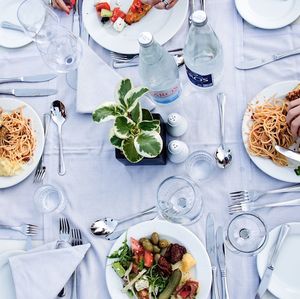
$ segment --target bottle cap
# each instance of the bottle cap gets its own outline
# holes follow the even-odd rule
[[[192,19],[193,24],[200,26],[202,26],[206,24],[207,22],[207,16],[205,12],[206,11],[200,10],[195,11],[192,15],[191,19]]]
[[[149,32],[142,32],[139,36],[138,41],[140,45],[146,47],[152,44],[153,40],[153,35]]]

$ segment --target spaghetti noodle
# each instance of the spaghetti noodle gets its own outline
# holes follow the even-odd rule
[[[288,159],[276,151],[274,146],[277,144],[288,149],[295,141],[286,122],[287,108],[287,103],[283,100],[272,98],[264,103],[253,107],[249,107],[252,114],[251,118],[253,122],[250,129],[248,140],[248,147],[251,154],[257,156],[269,158],[275,163],[280,166],[288,166]]]
[[[0,163],[2,167],[0,167],[0,175],[6,175],[10,176],[15,174],[20,168],[32,158],[35,149],[36,141],[34,136],[33,131],[30,125],[30,119],[26,118],[23,113],[23,108],[21,107],[9,113],[4,112],[0,107]]]

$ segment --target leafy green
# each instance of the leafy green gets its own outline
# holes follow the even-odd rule
[[[168,282],[168,278],[163,276],[159,270],[157,263],[156,265],[155,263],[152,267],[147,270],[146,274],[145,274],[149,283],[149,289],[151,289],[155,292],[155,296],[156,295],[161,292],[165,289]],[[154,291],[157,290],[157,292]]]
[[[133,89],[132,88],[132,84],[130,80],[131,79],[123,79],[120,83],[120,84],[117,90],[117,97],[122,106],[124,106],[125,108],[126,105],[124,101],[124,99],[129,90]]]
[[[298,177],[300,174],[300,166],[297,167],[299,168],[294,169],[295,172]]]
[[[128,269],[132,260],[132,252],[128,244],[127,243],[127,236],[123,242],[122,241],[122,246],[111,254],[111,255],[107,257],[110,259],[115,259],[126,269]]]

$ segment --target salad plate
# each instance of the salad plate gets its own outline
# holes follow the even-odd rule
[[[126,232],[114,243],[108,256],[110,256],[123,245],[124,240],[127,240],[127,244],[129,245],[131,238],[138,240],[146,236],[150,237],[153,232],[157,232],[160,238],[168,240],[172,243],[176,243],[186,248],[186,252],[191,254],[196,262],[193,268],[190,270],[191,278],[199,283],[200,287],[195,298],[200,299],[207,299],[209,294],[212,280],[210,260],[203,244],[193,233],[181,225],[168,222],[164,220],[156,220],[152,221],[146,221],[133,226]],[[109,292],[112,299],[129,299],[127,292],[122,292],[123,284],[122,280],[111,266],[115,260],[108,258],[106,264],[106,281]]]
[[[115,31],[110,23],[102,24],[95,8],[95,0],[85,0],[83,3],[83,21],[87,31],[94,40],[101,46],[111,51],[127,54],[135,54],[139,52],[138,36],[142,32],[147,31],[152,33],[156,41],[160,44],[164,44],[176,34],[183,24],[186,19],[188,11],[188,0],[180,0],[171,10],[161,10],[154,8],[151,9],[147,15],[138,22],[126,27],[122,32]],[[133,0],[125,0],[121,1],[121,10],[127,12]],[[117,6],[114,0],[110,2],[110,6],[113,7]]]

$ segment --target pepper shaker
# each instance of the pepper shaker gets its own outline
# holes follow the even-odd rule
[[[177,137],[181,136],[186,132],[187,128],[188,125],[186,120],[184,117],[177,113],[172,113],[168,115],[167,124],[167,130],[170,136]]]
[[[178,164],[184,162],[187,158],[189,154],[189,150],[187,145],[183,141],[177,140],[172,140],[168,145],[168,157],[171,162]]]

